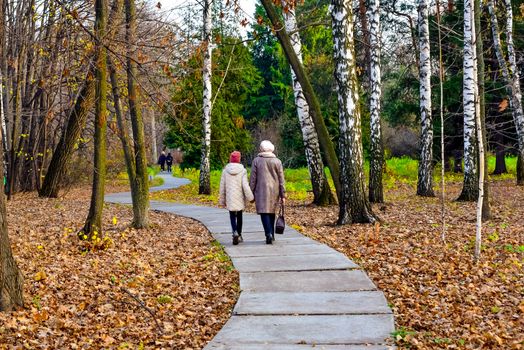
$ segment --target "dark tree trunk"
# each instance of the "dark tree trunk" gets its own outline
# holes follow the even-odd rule
[[[497,145],[496,152],[496,161],[495,168],[493,174],[494,175],[498,175],[502,174],[507,173],[507,169],[505,159],[506,151],[504,146],[502,145]]]
[[[67,126],[63,131],[61,137],[52,157],[40,191],[39,192],[40,197],[47,197],[56,198],[59,192],[62,179],[66,172],[74,151],[74,147],[81,133],[85,126],[88,114],[93,104],[95,95],[95,79],[93,71],[88,71],[85,82],[77,97],[75,104],[69,115]]]
[[[23,307],[23,278],[14,258],[12,252],[8,232],[6,204],[3,181],[0,181],[0,311],[9,311],[17,307]],[[4,1],[0,0],[0,36],[2,55],[3,58],[5,53],[4,47],[5,27]],[[5,77],[4,62],[1,63],[0,70],[0,76]],[[0,142],[0,155],[4,155],[3,138]],[[4,163],[0,160],[0,174],[4,175]],[[2,112],[3,113],[6,109],[5,104]]]
[[[334,183],[338,198],[340,199],[341,192],[340,173],[340,169],[335,149],[330,136],[328,132],[320,109],[320,105],[308,78],[303,66],[295,53],[288,34],[271,0],[261,0],[261,2],[275,31],[277,37],[283,49],[285,55],[303,89],[304,95],[310,108],[310,113],[313,119],[318,136],[320,145],[327,165],[329,169]]]
[[[147,169],[147,162],[144,135],[144,125],[140,107],[140,103],[135,80],[137,76],[136,57],[136,10],[134,0],[125,0],[127,29],[126,34],[128,48],[127,67],[128,91],[128,97],[132,128],[133,132],[135,162],[135,177],[130,180],[131,187],[135,187],[132,192],[133,210],[133,227],[138,228],[145,228],[149,226],[149,187]]]
[[[454,161],[453,172],[457,173],[461,173],[463,172],[462,163],[463,158],[461,150],[455,150],[452,152],[453,154]]]
[[[95,68],[96,76],[95,93],[96,91],[95,116],[94,155],[94,166],[92,192],[90,208],[84,227],[79,233],[80,239],[90,239],[101,234],[102,230],[101,220],[104,200],[104,190],[106,170],[106,150],[107,110],[107,50],[104,45],[103,39],[106,33],[107,23],[107,0],[95,0],[95,35],[97,39],[96,48],[97,52]]]

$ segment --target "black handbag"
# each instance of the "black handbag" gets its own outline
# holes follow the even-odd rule
[[[275,233],[278,234],[283,234],[284,232],[285,227],[284,208],[284,204],[281,200],[280,207],[280,208],[278,216],[276,220],[275,229]]]

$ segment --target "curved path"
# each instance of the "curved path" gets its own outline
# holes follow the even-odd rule
[[[340,350],[344,349],[359,350],[391,349],[388,341],[394,328],[393,316],[384,296],[361,269],[344,255],[299,233],[288,226],[283,236],[277,235],[273,245],[266,245],[262,226],[258,215],[245,213],[243,227],[244,242],[236,246],[232,245],[229,217],[225,209],[158,201],[151,201],[151,209],[189,217],[200,221],[225,248],[240,276],[241,293],[230,319],[204,349],[259,350],[292,350],[311,349]],[[178,179],[164,173],[164,185],[150,189],[155,191],[173,188],[189,183],[187,179]],[[116,203],[131,203],[129,192],[106,195],[106,201]]]

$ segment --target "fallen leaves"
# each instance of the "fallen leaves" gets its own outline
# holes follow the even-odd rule
[[[218,331],[229,317],[238,296],[238,276],[227,259],[203,259],[209,255],[217,255],[217,248],[207,230],[201,225],[192,220],[161,213],[151,213],[152,227],[147,230],[137,230],[127,227],[132,218],[131,208],[119,205],[106,205],[104,209],[104,233],[112,242],[111,246],[97,250],[85,250],[85,242],[78,241],[77,230],[81,228],[89,207],[89,190],[73,189],[63,199],[40,199],[34,194],[18,194],[8,204],[9,232],[16,260],[25,277],[24,292],[25,309],[10,313],[0,313],[0,349],[126,348],[133,349],[201,349]]]
[[[457,198],[461,184],[448,184],[446,208],[446,242],[442,243],[440,232],[440,199],[414,196],[415,188],[404,183],[396,189],[386,190],[386,203],[374,207],[384,221],[381,227],[361,224],[335,226],[338,211],[336,207],[322,208],[314,206],[288,203],[287,212],[287,223],[300,227],[303,233],[340,251],[362,266],[374,282],[385,294],[394,311],[397,331],[394,336],[400,348],[425,349],[524,349],[524,253],[520,249],[524,242],[524,188],[515,186],[514,181],[494,181],[491,186],[493,219],[484,224],[482,255],[480,264],[474,264],[472,259],[475,233],[475,203],[459,203],[448,199]]]

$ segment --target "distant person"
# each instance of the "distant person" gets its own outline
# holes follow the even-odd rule
[[[267,140],[263,140],[260,145],[260,152],[257,157],[253,160],[250,181],[250,187],[254,195],[257,213],[260,215],[266,238],[266,244],[270,244],[274,241],[275,215],[279,208],[280,203],[284,204],[285,196],[285,189],[283,169],[282,163],[273,152],[275,148],[273,144]]]
[[[170,174],[172,171],[173,158],[172,156],[170,152],[169,152],[166,157],[165,161],[167,166],[167,170]]]
[[[166,156],[165,151],[162,151],[160,156],[158,160],[158,164],[160,165],[160,169],[161,171],[165,171]]]
[[[245,208],[245,201],[253,201],[253,194],[249,186],[246,168],[240,163],[241,153],[237,151],[231,153],[229,162],[225,167],[222,173],[220,184],[219,203],[220,206],[224,206],[229,210],[233,241],[233,245],[237,245],[239,241],[243,241],[242,236],[242,215]]]

